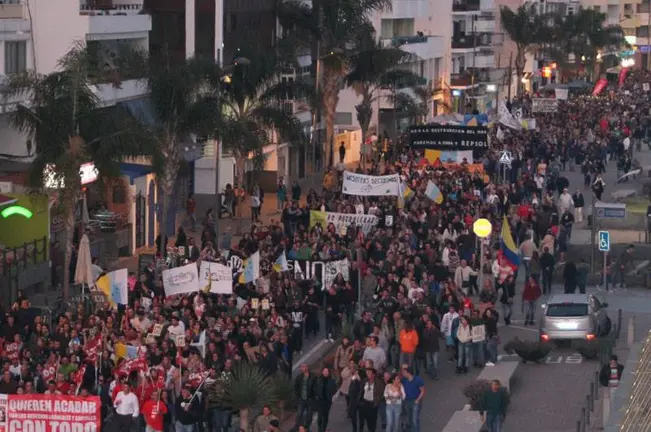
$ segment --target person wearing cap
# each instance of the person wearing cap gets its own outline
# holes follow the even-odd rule
[[[279,422],[276,416],[272,414],[271,408],[269,406],[265,405],[262,410],[262,413],[255,419],[253,427],[253,432],[271,432],[271,421]]]
[[[135,421],[140,415],[139,403],[135,394],[130,391],[130,386],[128,382],[122,383],[121,390],[117,394],[113,403],[116,414],[115,426],[115,430],[119,432],[129,432],[131,429]]]

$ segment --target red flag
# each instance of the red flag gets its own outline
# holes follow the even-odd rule
[[[79,369],[71,374],[72,381],[76,384],[79,385],[82,383],[84,375],[85,374],[87,365],[83,364]]]
[[[629,68],[624,67],[620,69],[618,76],[618,83],[619,87],[622,87],[625,81],[627,75],[628,69]]]
[[[608,82],[605,78],[600,78],[597,82],[592,93],[593,96],[596,96],[600,94],[606,86],[607,86]]]
[[[90,363],[96,363],[100,352],[102,348],[102,335],[98,335],[92,339],[87,342],[84,348],[87,354],[86,361]]]
[[[201,382],[209,376],[209,371],[203,371],[205,372],[201,372],[191,373],[188,378],[188,383],[194,388],[198,388],[201,383]]]
[[[122,376],[126,376],[130,375],[133,371],[147,371],[148,367],[146,359],[142,358],[138,358],[136,359],[125,359],[114,369],[114,373],[116,373]]]

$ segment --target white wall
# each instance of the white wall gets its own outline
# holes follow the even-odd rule
[[[0,153],[4,153],[17,156],[27,155],[27,150],[26,146],[27,136],[18,131],[11,126],[10,114],[2,114],[0,117]],[[25,162],[30,161],[33,157],[29,159],[21,159]],[[36,151],[32,145],[32,152]]]
[[[215,157],[205,157],[195,161],[194,180],[194,193],[199,194],[204,194],[215,195]],[[235,168],[236,160],[232,157],[223,157],[220,162],[219,182],[220,188],[220,192],[224,190],[225,186],[229,183],[233,185],[235,177]]]

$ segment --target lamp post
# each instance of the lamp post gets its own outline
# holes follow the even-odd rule
[[[492,225],[489,220],[484,218],[480,218],[474,222],[473,227],[473,231],[475,235],[479,238],[480,247],[479,248],[480,258],[479,281],[479,290],[483,289],[484,274],[483,273],[484,261],[483,240],[491,234],[492,230]]]

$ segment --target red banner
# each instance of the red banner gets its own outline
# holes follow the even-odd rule
[[[101,421],[101,403],[99,397],[95,396],[86,398],[73,396],[61,396],[36,394],[28,395],[1,395],[0,408],[6,403],[6,426],[0,424],[0,429],[4,432],[26,432],[30,431],[51,432],[95,432],[100,431]]]
[[[608,81],[604,78],[598,80],[592,93],[593,96],[596,96],[600,94],[607,85]]]

